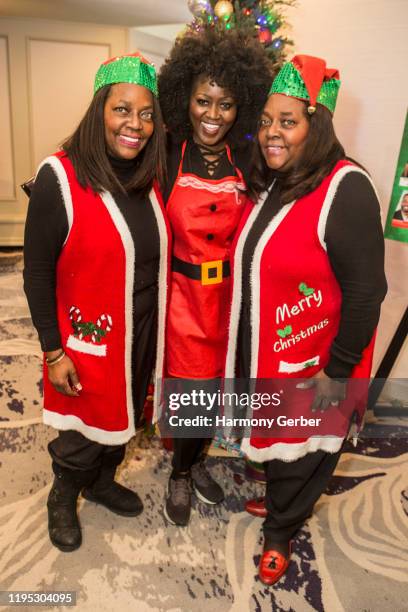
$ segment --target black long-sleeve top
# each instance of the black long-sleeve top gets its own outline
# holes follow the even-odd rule
[[[347,378],[356,364],[361,360],[362,352],[369,343],[378,323],[380,312],[380,306],[386,294],[387,286],[384,270],[384,244],[379,203],[372,185],[366,176],[357,172],[346,174],[338,188],[328,215],[325,236],[328,257],[341,290],[342,296],[341,316],[339,330],[331,348],[330,359],[324,371],[330,378]],[[243,254],[243,278],[249,278],[251,264],[256,246],[264,229],[281,207],[279,195],[279,180],[270,192],[248,235]],[[248,283],[243,283],[243,303],[248,308],[250,304],[250,288]],[[248,351],[251,342],[245,342]]]
[[[57,349],[62,345],[57,321],[55,287],[55,277],[57,261],[68,233],[68,220],[57,178],[50,165],[45,164],[39,171],[30,198],[25,230],[24,249],[24,288],[29,305],[33,323],[38,332],[42,350],[49,351]],[[134,300],[134,315],[143,314],[146,309],[151,308],[151,292],[143,291],[157,284],[159,265],[159,235],[156,219],[147,195],[142,195],[138,192],[125,193],[119,192],[112,194],[127,224],[134,242],[135,254],[134,294],[138,296]],[[117,177],[122,184],[126,184],[135,171],[137,160],[123,160],[110,157],[110,162]]]

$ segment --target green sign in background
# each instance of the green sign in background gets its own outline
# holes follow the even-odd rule
[[[408,227],[396,227],[392,225],[393,218],[394,214],[404,192],[408,192],[408,179],[406,179],[407,185],[401,184],[401,178],[405,167],[408,162],[408,113],[407,111],[403,136],[394,181],[390,204],[385,227],[384,236],[391,239],[408,243]]]

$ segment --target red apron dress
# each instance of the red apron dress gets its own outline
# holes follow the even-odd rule
[[[239,169],[235,168],[236,174],[219,179],[204,179],[190,173],[182,173],[183,161],[187,143],[184,141],[177,177],[167,205],[167,212],[174,238],[172,279],[166,333],[166,372],[171,377],[198,379],[222,376],[226,349],[230,296],[229,261],[231,244],[248,197],[244,194],[245,184]],[[233,166],[230,150],[227,145],[228,159]]]

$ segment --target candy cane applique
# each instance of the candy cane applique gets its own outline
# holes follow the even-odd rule
[[[106,313],[101,314],[98,318],[96,323],[89,321],[83,321],[82,313],[79,308],[74,305],[69,309],[69,316],[73,330],[73,334],[68,337],[67,347],[80,352],[91,354],[98,356],[106,356],[107,351],[107,347],[106,343],[102,344],[102,341],[112,329],[112,319],[110,315]]]

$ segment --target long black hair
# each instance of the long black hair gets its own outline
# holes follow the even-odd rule
[[[154,131],[146,146],[139,154],[134,175],[127,184],[122,185],[117,178],[108,159],[105,137],[104,116],[104,110],[112,85],[105,85],[95,94],[84,116],[73,134],[63,142],[62,149],[66,152],[73,164],[79,183],[84,187],[91,187],[94,192],[111,191],[118,191],[127,192],[132,190],[149,191],[155,178],[163,185],[166,171],[166,139],[162,115],[157,98],[153,95],[153,109]]]

